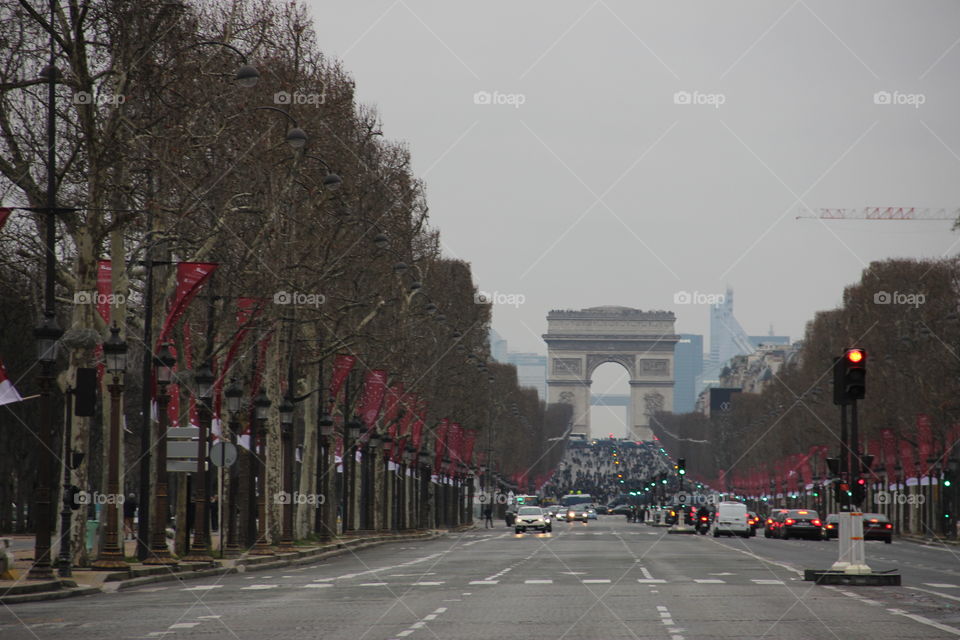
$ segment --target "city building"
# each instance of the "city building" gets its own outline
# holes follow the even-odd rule
[[[697,396],[701,389],[704,363],[703,336],[699,334],[688,334],[680,333],[680,339],[675,346],[674,357],[675,375],[673,412],[678,413],[688,413],[694,411]]]

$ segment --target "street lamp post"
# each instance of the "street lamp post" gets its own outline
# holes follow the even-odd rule
[[[208,546],[209,528],[208,512],[209,502],[207,491],[206,466],[207,456],[207,441],[212,415],[212,392],[215,379],[207,363],[194,375],[200,407],[197,464],[194,480],[193,498],[194,502],[194,535],[189,554],[183,559],[192,562],[213,562]]]
[[[105,506],[107,513],[107,527],[104,546],[91,566],[94,570],[105,570],[124,569],[128,567],[123,549],[120,545],[118,535],[119,515],[118,511],[123,498],[120,488],[121,424],[121,394],[123,387],[120,381],[120,376],[126,369],[127,344],[119,337],[120,329],[115,323],[111,328],[111,336],[103,345],[103,350],[107,372],[112,375],[112,382],[109,386],[111,402],[109,449],[107,492],[109,498]]]
[[[236,469],[237,465],[232,465],[227,492],[227,505],[224,527],[226,527],[227,539],[224,554],[226,558],[235,558],[240,556],[240,549],[238,541],[239,511],[237,502],[239,479]],[[238,419],[242,404],[243,391],[235,381],[224,391],[227,408],[230,415],[229,429],[231,434],[231,440],[236,444],[239,439],[241,425]]]
[[[155,490],[154,511],[151,527],[150,553],[143,563],[150,565],[171,565],[179,563],[169,551],[166,539],[166,527],[168,516],[168,479],[166,450],[168,421],[167,414],[169,400],[168,387],[172,380],[176,361],[168,343],[164,343],[154,362],[155,376],[158,386],[158,433],[156,451]]]
[[[282,527],[278,550],[284,552],[290,552],[295,550],[293,536],[293,426],[294,406],[289,396],[284,398],[279,408],[281,428],[282,454],[282,489],[285,499],[282,505]]]
[[[330,452],[334,427],[334,423],[329,413],[324,412],[319,421],[320,437],[319,441],[322,448],[317,476],[317,485],[322,497],[322,501],[315,515],[315,530],[322,540],[329,540],[335,533],[335,521],[332,511],[334,503],[332,494],[333,478],[330,473]]]
[[[418,459],[420,467],[419,472],[419,499],[418,528],[422,530],[427,528],[429,512],[429,498],[428,493],[430,478],[430,455],[424,447],[419,453]]]
[[[255,416],[257,423],[257,447],[258,451],[257,472],[258,506],[257,531],[257,538],[254,546],[250,553],[254,555],[273,555],[274,553],[267,541],[266,521],[267,505],[266,471],[267,453],[267,420],[269,408],[272,404],[262,388],[254,400]]]
[[[360,433],[360,423],[354,418],[347,423],[347,436],[344,448],[344,483],[345,505],[343,512],[343,531],[352,531],[356,529],[354,521],[355,515],[357,491],[356,480],[356,454]]]

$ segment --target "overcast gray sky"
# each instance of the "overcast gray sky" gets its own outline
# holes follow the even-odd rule
[[[548,310],[610,304],[675,311],[678,332],[708,333],[708,307],[674,302],[676,292],[722,293],[727,284],[735,289],[735,313],[749,334],[774,330],[798,339],[815,311],[839,305],[844,284],[854,283],[869,261],[897,256],[932,257],[955,254],[959,237],[946,222],[829,222],[795,219],[801,208],[889,205],[960,207],[960,91],[960,3],[943,2],[667,2],[543,0],[469,2],[444,0],[311,0],[320,46],[355,75],[359,100],[378,106],[387,136],[410,143],[416,171],[426,180],[433,223],[440,228],[446,253],[469,261],[483,291],[523,295],[494,305],[494,325],[514,350],[542,352]]]

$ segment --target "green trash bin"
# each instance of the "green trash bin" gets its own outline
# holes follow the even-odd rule
[[[86,520],[86,547],[88,551],[93,551],[94,547],[94,544],[98,528],[100,523],[99,520]]]

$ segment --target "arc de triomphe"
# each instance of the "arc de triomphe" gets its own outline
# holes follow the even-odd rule
[[[590,438],[590,410],[591,376],[597,367],[610,361],[623,365],[629,375],[630,403],[628,410],[628,436],[640,440],[653,440],[653,434],[649,426],[649,416],[657,410],[672,411],[674,376],[674,349],[679,337],[674,332],[675,315],[671,312],[641,310],[616,306],[600,306],[577,311],[571,310],[550,311],[547,317],[548,332],[542,336],[548,346],[548,399],[550,403],[565,402],[573,405],[573,433],[581,433]]]

